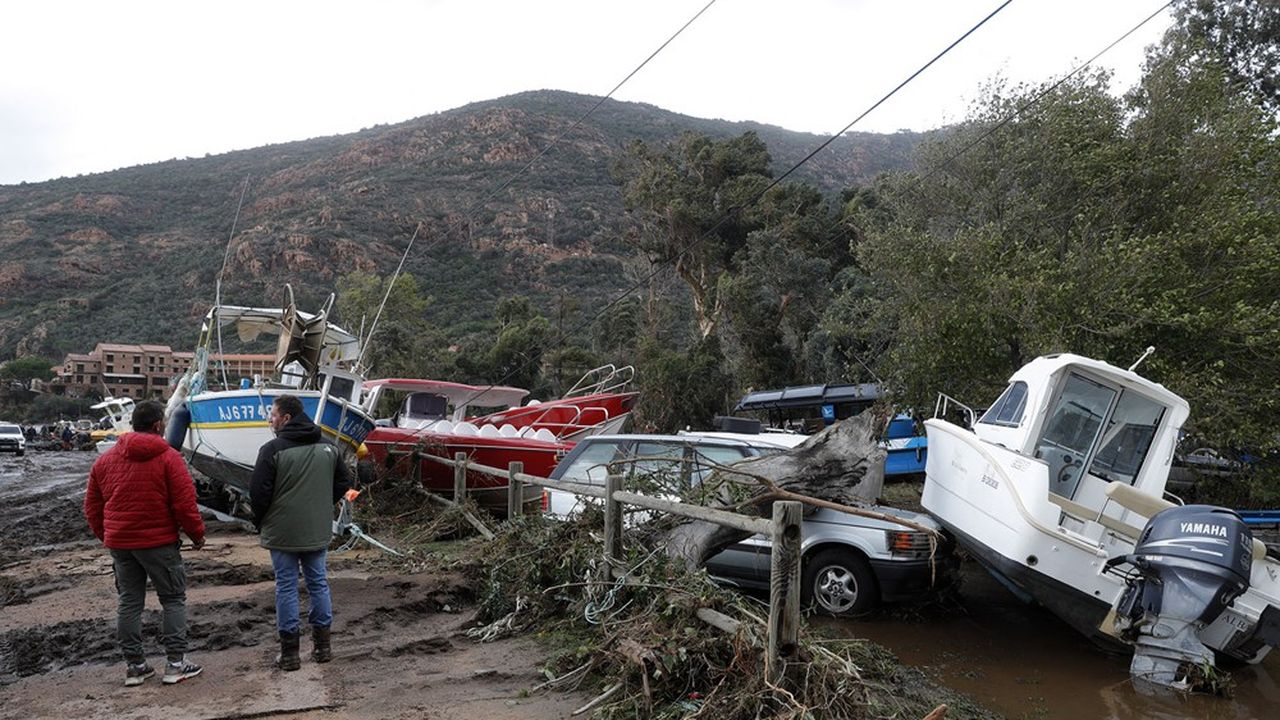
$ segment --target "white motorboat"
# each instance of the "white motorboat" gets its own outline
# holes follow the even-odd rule
[[[360,344],[356,337],[328,321],[333,295],[316,315],[296,310],[290,288],[284,308],[259,308],[216,305],[206,314],[192,370],[180,382],[171,405],[185,404],[186,416],[171,411],[170,443],[179,443],[191,466],[243,496],[246,492],[259,449],[274,437],[267,420],[274,398],[284,393],[299,397],[307,414],[344,453],[354,457],[374,424],[373,416],[361,405],[363,377],[350,368],[359,360]],[[241,342],[251,342],[262,334],[279,335],[274,377],[239,378],[239,388],[231,378],[222,378],[223,389],[209,389],[209,380],[217,377],[217,368],[210,368],[209,351],[223,328],[233,328]]]
[[[1213,665],[1215,655],[1252,663],[1260,661],[1280,639],[1280,566],[1231,511],[1171,502],[1164,495],[1179,430],[1190,412],[1186,400],[1129,370],[1080,356],[1064,354],[1037,358],[1012,375],[1008,387],[981,417],[944,395],[932,419],[926,421],[929,450],[922,504],[963,546],[1016,594],[1036,601],[1086,635],[1111,642],[1121,640],[1136,648],[1132,671],[1161,684],[1179,686],[1189,665]],[[1178,594],[1188,587],[1201,603],[1223,607],[1177,616]],[[1158,575],[1166,570],[1206,578],[1215,573],[1231,578],[1230,587]],[[949,404],[964,408],[968,427],[945,420]],[[1183,522],[1149,522],[1163,511],[1166,520],[1182,512]]]
[[[117,398],[109,395],[100,402],[92,405],[91,409],[103,412],[102,418],[98,421],[98,425],[90,434],[91,439],[95,442],[95,449],[100,453],[104,453],[115,445],[119,436],[132,431],[131,420],[135,402],[132,398],[126,397]]]

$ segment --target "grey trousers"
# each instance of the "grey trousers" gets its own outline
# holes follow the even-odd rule
[[[161,547],[135,550],[111,550],[118,600],[117,631],[120,648],[126,661],[137,664],[145,660],[141,627],[147,580],[151,581],[162,608],[162,640],[169,662],[180,661],[187,651],[187,636],[185,602],[185,571],[179,549],[180,543]]]

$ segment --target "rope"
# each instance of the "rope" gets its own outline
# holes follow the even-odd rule
[[[482,643],[490,642],[515,631],[515,619],[526,610],[529,604],[529,598],[524,595],[517,595],[515,608],[508,614],[488,625],[467,630],[466,635]]]

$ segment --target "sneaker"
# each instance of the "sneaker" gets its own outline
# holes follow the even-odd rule
[[[140,685],[148,678],[155,674],[155,669],[145,662],[136,664],[128,662],[125,681],[125,686],[135,686]]]
[[[163,684],[175,684],[196,676],[202,672],[202,667],[184,659],[176,663],[172,662],[167,663],[163,679]]]

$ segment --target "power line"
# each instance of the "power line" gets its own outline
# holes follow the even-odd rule
[[[1082,71],[1174,4],[1174,0],[1165,4],[1096,53],[1088,60],[1076,66],[1056,82],[1033,95],[1031,99],[1023,104],[968,144],[940,161],[925,175],[915,177],[915,182],[904,189],[917,193],[922,193],[921,185],[930,177],[949,166],[958,158],[1007,125],[1043,99],[1071,78]],[[849,223],[856,229],[865,234],[865,230],[847,218],[840,218],[828,230],[832,230],[842,224]]]
[[[1003,127],[1069,80],[1145,25],[1173,5],[1174,0],[1171,0],[1084,62],[1078,65],[1057,81],[1034,95],[1029,100],[988,130],[953,154],[940,162],[927,174],[919,178],[917,184],[922,183],[941,169]]]
[[[552,138],[548,144],[523,166],[504,181],[471,205],[464,213],[465,218],[446,228],[444,236],[438,237],[427,245],[423,252],[428,252],[450,234],[461,229],[464,223],[470,227],[477,211],[509,186],[559,143],[564,137],[577,128],[641,70],[710,8],[718,0],[711,0],[696,13],[620,81],[605,95],[601,97],[585,112],[566,128]],[[513,130],[503,135],[510,135]],[[405,263],[402,257],[401,266]]]

